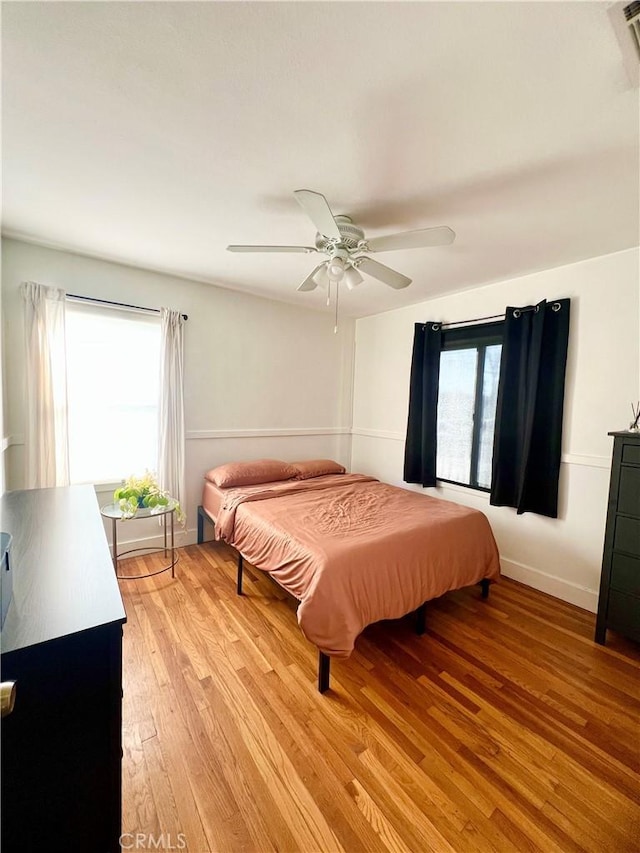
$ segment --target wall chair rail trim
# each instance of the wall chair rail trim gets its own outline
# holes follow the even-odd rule
[[[186,440],[251,438],[326,435],[352,435],[404,442],[405,435],[399,432],[368,429],[356,427],[352,429],[348,427],[309,427],[311,428],[277,429],[214,430],[205,430],[187,431]],[[610,458],[606,456],[568,453],[562,455],[561,464],[576,465],[610,470]],[[13,434],[2,438],[2,452],[13,446],[24,446],[24,436],[20,434]]]
[[[247,429],[229,430],[194,430],[186,432],[186,440],[240,438],[304,436],[323,435],[351,435],[351,427],[310,427],[308,428]]]
[[[358,435],[368,437],[400,441],[404,442],[406,437],[404,433],[389,431],[363,428],[359,427],[354,427],[351,431],[353,435]]]
[[[610,457],[597,455],[567,453],[563,453],[561,459],[562,464],[575,465],[607,469],[607,471],[610,467]],[[359,427],[354,427],[351,431],[353,435],[379,439],[398,441],[405,442],[405,434],[400,432],[370,429]]]

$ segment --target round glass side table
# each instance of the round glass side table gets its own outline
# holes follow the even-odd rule
[[[163,531],[163,546],[153,546],[129,549],[118,553],[117,536],[118,522],[124,520],[124,515],[118,504],[111,504],[101,507],[100,511],[103,517],[111,519],[112,523],[112,555],[115,574],[118,579],[141,579],[154,576],[170,570],[172,577],[175,577],[175,566],[178,561],[174,541],[174,521],[177,504],[176,500],[170,499],[169,504],[152,508],[139,508],[133,518],[127,520],[150,518],[161,518]],[[122,575],[118,573],[118,563],[120,559],[129,554],[144,551],[148,554],[164,552],[165,557],[170,558],[170,562],[158,570],[140,575]]]

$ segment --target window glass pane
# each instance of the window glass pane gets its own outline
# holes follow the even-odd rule
[[[154,470],[157,464],[157,419],[159,386],[160,318],[69,302],[67,306],[66,317],[70,471],[71,482],[118,481],[132,474],[142,474],[146,468]]]
[[[436,477],[469,484],[471,458],[477,355],[477,348],[445,351],[441,352],[438,407]]]
[[[484,488],[491,488],[493,442],[501,352],[501,345],[486,347],[485,356],[482,395],[482,409],[480,422],[477,485]]]

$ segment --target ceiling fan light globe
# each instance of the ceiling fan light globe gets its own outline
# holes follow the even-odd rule
[[[356,287],[363,282],[363,278],[358,271],[353,267],[351,267],[345,271],[345,281],[348,289],[352,290]]]
[[[345,272],[345,266],[343,261],[339,258],[332,258],[327,265],[327,273],[330,280],[337,282],[343,279]]]
[[[326,288],[329,282],[329,277],[327,273],[327,265],[323,264],[321,267],[312,277],[316,284],[322,288]]]

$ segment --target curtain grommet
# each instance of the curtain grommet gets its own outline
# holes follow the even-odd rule
[[[520,309],[515,309],[513,312],[513,317],[517,319],[521,316],[521,312],[522,313]]]
[[[433,324],[432,325],[432,331],[436,331],[440,330],[441,326],[441,324],[435,323]]]
[[[551,307],[554,312],[559,312],[557,311],[561,310],[561,304],[558,302],[554,302]]]

